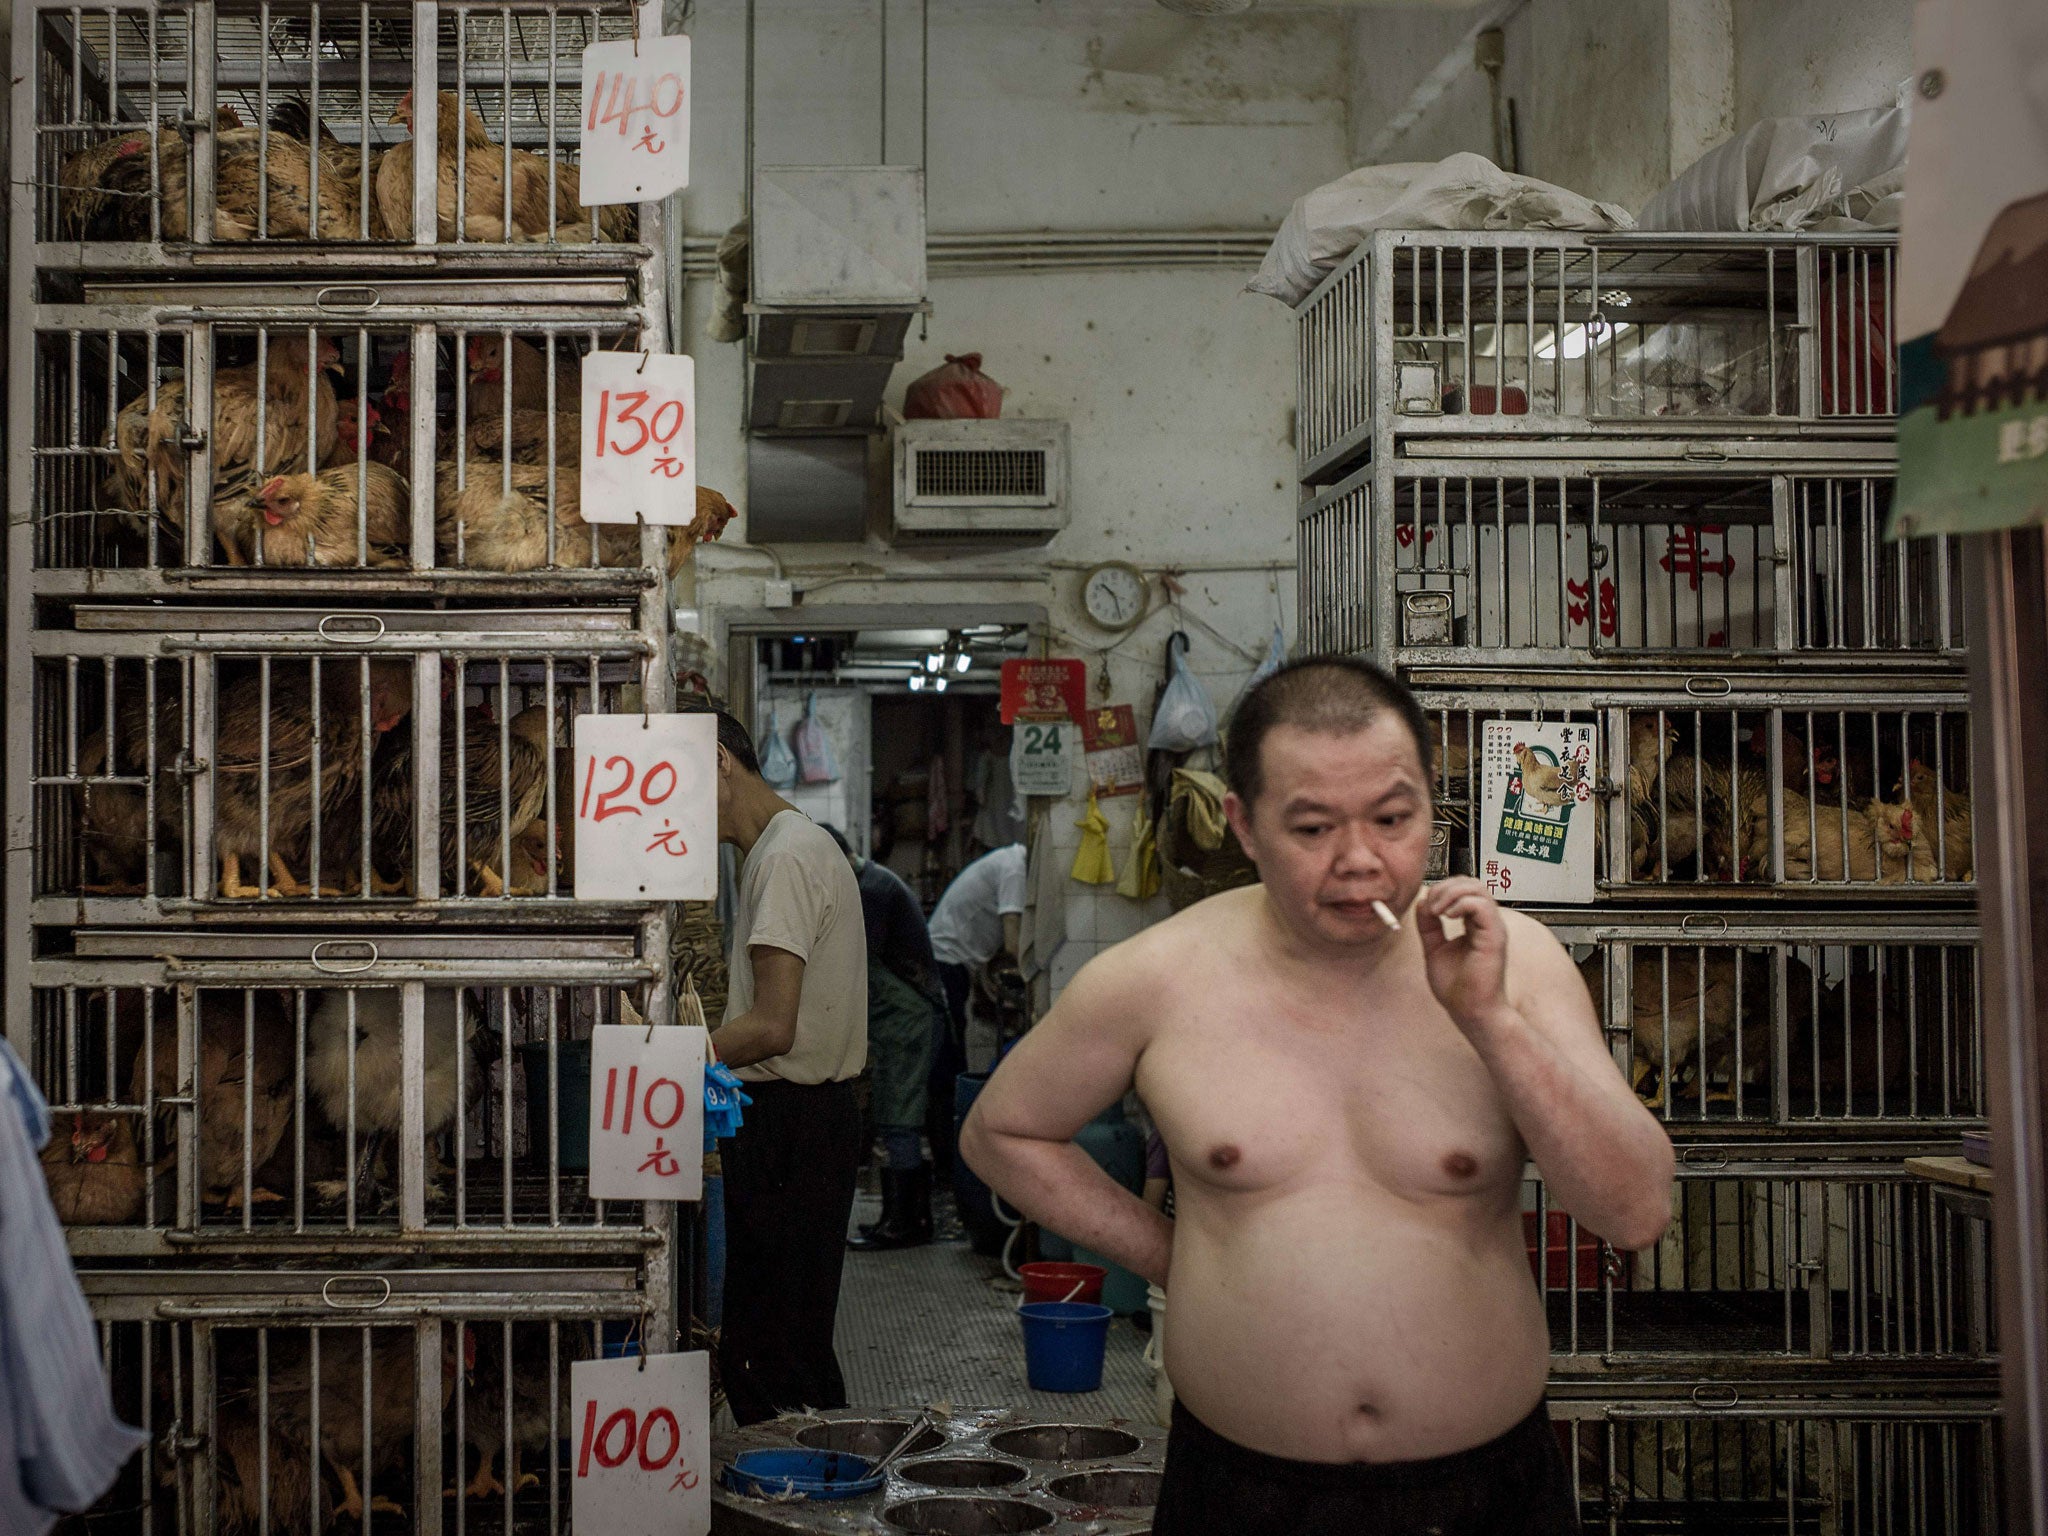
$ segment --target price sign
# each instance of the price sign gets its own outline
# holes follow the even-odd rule
[[[1486,723],[1482,756],[1483,784],[1478,875],[1501,902],[1536,901],[1582,904],[1594,901],[1595,808],[1593,800],[1597,732],[1593,726],[1506,720]]]
[[[698,1026],[601,1025],[593,1029],[589,1115],[589,1193],[596,1199],[695,1201],[702,1198],[703,1074],[707,1058],[705,1029]]]
[[[577,900],[655,902],[715,899],[717,877],[716,812],[716,723],[711,715],[629,715],[579,715],[574,722],[574,891]]]
[[[1013,785],[1018,795],[1066,797],[1072,789],[1077,728],[1066,716],[1049,717],[1020,717],[1013,730],[1011,764]]]
[[[653,20],[641,20],[641,37],[593,44],[582,52],[584,104],[580,138],[579,195],[583,206],[654,201],[686,188],[689,181],[690,100],[690,38],[652,35],[659,24],[659,7],[649,7]]]
[[[694,359],[662,354],[597,352],[584,359],[582,378],[580,499],[582,515],[587,522],[687,525],[696,517]]]
[[[570,1367],[572,1455],[572,1524],[576,1531],[602,1532],[606,1536],[705,1536],[711,1530],[708,1355],[692,1352],[608,1360],[574,1361]]]

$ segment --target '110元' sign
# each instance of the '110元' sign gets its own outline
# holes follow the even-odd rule
[[[600,1025],[593,1029],[589,1113],[589,1194],[596,1199],[695,1201],[702,1196],[703,1076],[706,1059],[706,1030],[697,1026]]]
[[[586,522],[688,525],[696,516],[694,361],[691,357],[644,353],[597,352],[583,363],[581,406],[580,512]]]
[[[574,1529],[612,1536],[706,1536],[711,1526],[708,1355],[694,1352],[571,1363],[570,1372],[572,1455],[572,1520]]]
[[[715,899],[716,891],[716,724],[711,714],[627,715],[581,715],[574,720],[575,791],[574,888],[577,900],[647,902]]]

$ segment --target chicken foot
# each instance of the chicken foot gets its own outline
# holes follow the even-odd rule
[[[484,861],[472,861],[472,868],[477,877],[483,896],[489,898],[501,897],[505,890],[504,883],[497,871]]]
[[[360,1519],[365,1511],[360,1489],[351,1470],[330,1458],[329,1463],[342,1487],[344,1496],[343,1501],[334,1511],[336,1519]],[[404,1507],[380,1494],[375,1494],[368,1505],[371,1513],[387,1513],[402,1517],[406,1514]]]

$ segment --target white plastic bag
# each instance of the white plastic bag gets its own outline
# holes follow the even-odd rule
[[[793,731],[796,764],[800,781],[808,785],[831,783],[837,780],[840,775],[827,735],[816,714],[816,695],[814,691],[807,696],[805,713]]]
[[[778,711],[771,705],[770,719],[760,757],[762,778],[772,787],[779,789],[789,788],[796,784],[798,776],[797,762],[780,728]]]
[[[1170,677],[1156,705],[1148,741],[1148,751],[1185,752],[1216,743],[1218,736],[1218,717],[1213,701],[1187,664],[1186,655],[1189,643],[1186,633],[1176,631],[1168,643]]]
[[[1503,171],[1483,156],[1467,151],[1434,163],[1399,163],[1362,167],[1296,200],[1248,291],[1266,294],[1291,305],[1298,303],[1371,232],[1381,229],[1470,230],[1545,229],[1607,231],[1633,228],[1632,215],[1617,205],[1593,201],[1552,184]]]
[[[1891,107],[1824,115],[1765,119],[1704,155],[1643,207],[1639,226],[1646,230],[1800,232],[1826,222],[1832,229],[1897,227],[1898,202],[1890,196],[1892,177],[1905,162],[1909,113],[1902,99]]]

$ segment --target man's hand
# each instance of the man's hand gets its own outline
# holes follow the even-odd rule
[[[1427,978],[1435,996],[1455,1023],[1468,1032],[1493,1020],[1509,1006],[1505,984],[1508,934],[1501,910],[1482,882],[1468,877],[1452,878],[1428,889],[1415,905],[1416,922],[1424,949]],[[1459,918],[1465,931],[1456,939],[1446,936],[1443,919]]]

